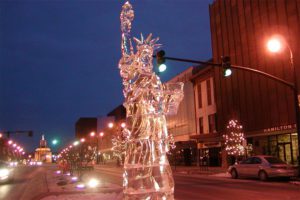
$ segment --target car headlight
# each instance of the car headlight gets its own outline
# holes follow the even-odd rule
[[[9,175],[10,171],[7,169],[0,169],[0,177],[2,178],[3,177],[7,177]]]

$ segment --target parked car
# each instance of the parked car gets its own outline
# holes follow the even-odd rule
[[[10,167],[10,163],[5,162],[0,160],[0,183],[5,183],[13,180],[13,169],[14,168]]]
[[[240,162],[229,167],[228,171],[231,175],[231,177],[235,179],[241,177],[254,177],[258,178],[262,181],[266,181],[268,178],[275,177],[285,177],[289,178],[295,176],[296,176],[296,171],[294,167],[273,156],[263,155],[259,155],[257,156],[253,156],[246,159]]]

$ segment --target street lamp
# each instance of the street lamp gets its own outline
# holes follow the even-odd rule
[[[109,124],[108,122],[108,127],[111,128],[113,128],[114,125],[111,121]]]
[[[91,138],[92,137],[95,137],[96,139],[96,163],[99,164],[99,146],[98,142],[99,144],[98,137],[94,131],[90,133]]]
[[[267,43],[267,47],[269,51],[274,53],[278,53],[282,52],[283,48],[282,49],[283,46],[287,48],[289,50],[290,62],[290,66],[293,73],[293,89],[294,101],[296,120],[297,131],[298,151],[298,174],[300,177],[300,112],[298,98],[298,94],[297,75],[296,70],[293,59],[293,54],[292,50],[287,42],[282,37],[278,36],[273,36]]]

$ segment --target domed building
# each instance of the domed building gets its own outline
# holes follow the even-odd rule
[[[47,147],[47,143],[44,137],[44,135],[42,135],[42,139],[40,140],[40,144],[39,149],[38,147],[35,151],[35,160],[38,161],[44,162],[47,163],[51,163],[52,161],[52,154],[51,149]]]

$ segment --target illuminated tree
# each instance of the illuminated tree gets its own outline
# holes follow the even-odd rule
[[[245,149],[243,145],[244,141],[245,141],[242,125],[241,126],[237,120],[230,120],[227,126],[227,129],[226,134],[223,135],[223,136],[225,140],[225,149],[228,155],[231,155],[235,157],[244,155],[245,153]]]

